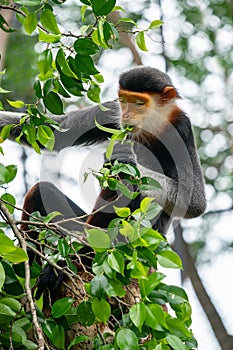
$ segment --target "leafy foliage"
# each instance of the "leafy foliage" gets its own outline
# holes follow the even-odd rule
[[[78,321],[84,328],[104,323],[111,331],[111,338],[107,340],[108,334],[104,333],[101,339],[97,334],[93,340],[81,333],[69,342],[67,349],[86,341],[92,342],[94,349],[151,349],[164,350],[172,348],[176,350],[196,349],[197,343],[190,329],[191,321],[191,307],[184,289],[164,284],[165,275],[159,272],[159,267],[174,268],[182,268],[181,260],[171,249],[165,238],[158,232],[152,228],[151,221],[160,211],[160,207],[150,198],[144,198],[137,210],[131,211],[129,207],[114,208],[118,218],[113,220],[107,229],[86,229],[85,234],[88,244],[95,252],[90,281],[81,280],[81,287],[84,291],[85,297],[79,304],[74,298],[66,297],[56,301],[52,306],[50,317],[43,315],[43,300],[37,303],[37,317],[45,335],[56,349],[65,349],[67,331]],[[23,137],[39,153],[42,146],[52,151],[54,143],[53,130],[60,126],[46,116],[47,111],[59,115],[63,113],[63,98],[86,95],[91,101],[100,104],[100,83],[103,79],[96,66],[97,57],[101,50],[112,48],[119,36],[117,26],[108,21],[106,16],[115,10],[116,0],[81,0],[83,5],[81,9],[82,20],[86,24],[80,29],[81,34],[63,33],[56,19],[53,3],[62,8],[63,1],[53,0],[50,4],[40,0],[17,0],[18,8],[17,18],[28,35],[37,35],[38,41],[45,44],[37,58],[38,76],[33,86],[36,102],[27,103],[18,99],[7,101],[10,106],[24,111],[20,123],[22,130],[17,139],[19,144]],[[37,344],[27,337],[33,326],[32,316],[25,311],[19,300],[25,295],[26,269],[22,263],[28,258],[25,250],[16,246],[6,233],[12,226],[4,219],[0,224],[5,231],[1,230],[0,251],[0,323],[1,331],[0,340],[3,348],[37,349]],[[38,213],[32,213],[29,229],[38,232],[40,244],[48,262],[57,262],[61,258],[66,262],[66,269],[73,278],[77,277],[78,270],[74,262],[82,245],[79,240],[83,233],[71,232],[70,236],[62,237],[54,228],[52,219],[60,213],[54,212],[44,218]],[[91,171],[98,179],[102,188],[121,191],[122,195],[130,199],[136,198],[138,194],[132,187],[144,190],[160,188],[159,184],[151,178],[143,177],[135,166],[117,162],[113,164],[107,164],[99,172]],[[145,32],[156,29],[163,23],[155,19],[145,30],[139,30],[135,22],[128,18],[120,20],[135,27],[136,43],[141,50],[146,51]],[[16,176],[16,169],[14,165],[5,166],[0,163],[0,186],[6,186]],[[125,142],[127,130],[114,131],[106,153],[109,160],[115,142]],[[12,215],[16,200],[9,193],[5,193],[0,200]],[[41,266],[34,262],[30,268],[31,280],[31,287],[35,287],[36,279],[41,275]],[[131,288],[132,281],[136,283],[138,294],[131,303],[125,300],[127,290]],[[1,141],[6,140],[15,125],[4,127],[1,133]],[[1,15],[0,28],[8,32],[12,30]],[[164,308],[165,304],[174,310],[173,317]],[[64,44],[64,37],[71,38],[72,44]],[[88,11],[92,13],[92,19],[88,23],[87,16]],[[8,93],[2,87],[0,93]]]

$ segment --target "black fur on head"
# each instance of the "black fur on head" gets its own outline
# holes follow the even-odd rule
[[[128,71],[121,74],[119,80],[119,84],[121,89],[137,92],[148,92],[161,93],[166,86],[173,86],[173,83],[168,75],[155,68],[150,67],[140,66],[141,67],[134,68]]]

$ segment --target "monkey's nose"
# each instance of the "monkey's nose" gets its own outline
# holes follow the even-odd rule
[[[126,120],[128,120],[130,118],[130,114],[127,112],[123,114],[122,118]]]

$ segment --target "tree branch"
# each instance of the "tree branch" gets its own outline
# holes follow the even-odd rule
[[[44,348],[44,340],[43,333],[38,321],[36,311],[35,305],[33,299],[31,290],[30,285],[30,271],[29,260],[24,261],[25,271],[25,287],[27,298],[29,303],[32,316],[32,321],[35,333],[38,346],[38,350],[43,350]],[[0,209],[5,217],[9,223],[15,235],[19,241],[19,243],[22,249],[26,252],[27,250],[27,244],[25,240],[21,234],[12,217],[8,210],[5,206],[1,200],[0,203]]]

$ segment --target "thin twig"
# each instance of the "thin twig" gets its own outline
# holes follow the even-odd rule
[[[25,288],[27,297],[30,307],[32,317],[32,321],[35,333],[38,346],[38,350],[44,350],[44,339],[42,330],[40,326],[37,318],[36,309],[34,304],[31,290],[30,285],[30,271],[29,260],[24,261],[25,269]],[[15,235],[18,239],[21,247],[26,253],[27,250],[27,244],[25,240],[21,234],[18,228],[15,223],[13,218],[4,204],[0,200],[0,208],[10,225]]]

